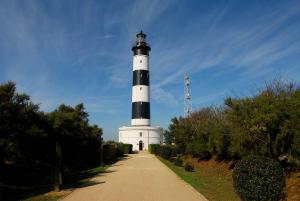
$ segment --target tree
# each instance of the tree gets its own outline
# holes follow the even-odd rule
[[[288,128],[292,118],[291,114],[294,109],[294,104],[290,103],[293,99],[293,95],[295,92],[295,88],[293,84],[275,80],[274,82],[266,85],[265,89],[261,91],[258,95],[241,99],[235,99],[229,98],[225,100],[226,109],[226,113],[229,119],[232,123],[236,133],[234,141],[240,144],[243,148],[242,152],[268,156],[271,157],[276,157],[284,152],[283,147],[291,147],[292,130]],[[278,139],[285,139],[285,141],[280,140]]]
[[[82,166],[82,163],[87,163],[84,165],[89,165],[88,163],[101,163],[101,143],[102,129],[95,125],[90,126],[88,122],[88,114],[84,110],[84,104],[79,104],[74,107],[69,106],[62,104],[55,110],[49,114],[49,119],[53,128],[53,132],[55,133],[56,151],[56,163],[55,186],[55,190],[60,190],[62,183],[62,167],[63,165],[66,169]]]
[[[45,130],[47,126],[47,122],[43,113],[39,112],[39,107],[30,101],[30,97],[26,94],[22,94],[16,93],[16,86],[14,82],[10,81],[0,86],[0,154],[0,165],[4,163],[4,161],[9,161],[14,164],[33,165],[35,160],[41,160],[43,150],[41,146],[44,145],[47,134]],[[32,146],[32,141],[38,141],[37,146]]]

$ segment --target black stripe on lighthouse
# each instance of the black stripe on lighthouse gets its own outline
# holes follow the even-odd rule
[[[150,119],[150,103],[148,102],[133,102],[132,105],[132,119]]]
[[[141,45],[143,46],[135,46],[132,48],[133,54],[134,55],[149,55],[149,51],[152,49],[150,47],[146,45]]]
[[[149,86],[149,71],[147,70],[137,70],[133,71],[133,84],[132,84],[133,86],[140,85],[144,85]]]

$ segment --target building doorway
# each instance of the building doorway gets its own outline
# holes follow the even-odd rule
[[[143,150],[143,141],[141,139],[139,142],[139,151]]]

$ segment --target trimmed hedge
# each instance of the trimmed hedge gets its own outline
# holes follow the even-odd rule
[[[104,144],[102,150],[103,148],[103,158],[104,162],[110,162],[115,160],[119,157],[122,157],[124,154],[124,147],[122,143],[110,142]]]
[[[284,172],[279,163],[272,159],[264,157],[256,156],[251,156],[238,162],[234,169],[232,177],[233,177],[234,187],[237,193],[243,201],[251,201],[255,200],[266,201],[278,201],[283,199],[284,195],[285,179]]]
[[[168,145],[163,145],[165,146],[160,146],[158,150],[158,155],[165,159],[169,160],[171,158],[172,154],[172,147]]]
[[[117,152],[117,150],[113,144],[104,144],[102,150],[103,148],[103,160],[106,162],[112,161],[116,158]]]
[[[158,155],[163,158],[169,160],[172,158],[177,156],[178,154],[178,150],[176,146],[168,145],[151,144],[149,144],[148,148],[149,152],[153,154]]]
[[[132,154],[133,147],[132,144],[123,144],[123,148],[124,154]]]
[[[158,154],[158,150],[160,146],[159,144],[149,144],[148,147],[148,151],[152,154]]]

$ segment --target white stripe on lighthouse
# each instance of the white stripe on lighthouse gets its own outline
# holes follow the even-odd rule
[[[150,119],[131,119],[131,124],[135,126],[146,125],[150,125],[151,123]]]
[[[136,85],[132,87],[132,102],[150,102],[150,98],[149,87],[145,85]]]
[[[138,70],[149,70],[149,57],[146,55],[135,55],[133,58],[133,71]]]

